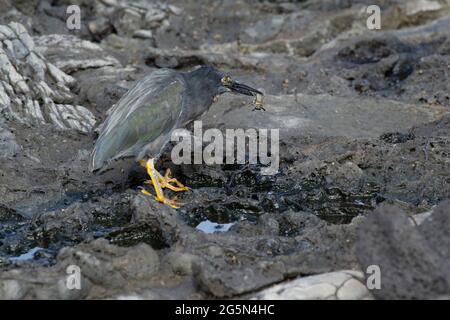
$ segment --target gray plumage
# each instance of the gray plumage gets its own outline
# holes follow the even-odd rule
[[[224,74],[212,67],[204,66],[187,73],[179,72],[169,69],[160,69],[152,73],[136,83],[134,87],[127,92],[109,112],[106,120],[100,128],[100,133],[92,152],[89,166],[91,171],[98,171],[107,168],[112,161],[128,157],[134,157],[138,160],[149,158],[158,158],[165,145],[169,142],[172,131],[185,126],[202,115],[212,104],[215,96],[227,91],[234,91],[242,94],[251,95],[259,91],[235,82],[230,82],[225,86],[222,81]]]

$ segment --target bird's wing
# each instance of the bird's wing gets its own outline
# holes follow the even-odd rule
[[[123,157],[136,155],[147,144],[173,129],[181,113],[182,107],[182,94],[184,90],[184,85],[173,70],[166,69],[160,69],[139,81],[132,89],[125,94],[113,108],[106,119],[91,155],[90,170],[96,171],[112,160]]]

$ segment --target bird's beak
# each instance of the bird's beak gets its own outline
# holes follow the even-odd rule
[[[256,94],[264,95],[263,94],[263,93],[249,86],[240,83],[235,81],[231,81],[231,83],[227,86],[232,92],[245,95],[252,96],[256,96]]]

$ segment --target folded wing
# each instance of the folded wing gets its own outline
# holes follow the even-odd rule
[[[175,127],[182,110],[182,94],[184,90],[184,83],[177,77],[177,73],[169,69],[159,69],[141,80],[131,89],[127,92],[111,110],[101,129],[100,134],[91,155],[90,166],[90,171],[97,171],[114,160],[125,157],[135,156],[147,145],[162,135],[167,134]]]

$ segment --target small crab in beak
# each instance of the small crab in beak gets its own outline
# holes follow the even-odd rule
[[[224,89],[226,91],[238,94],[246,95],[255,97],[253,104],[255,106],[254,110],[265,110],[263,107],[263,94],[262,92],[247,85],[232,80],[231,77],[226,75],[221,80],[221,85]]]

